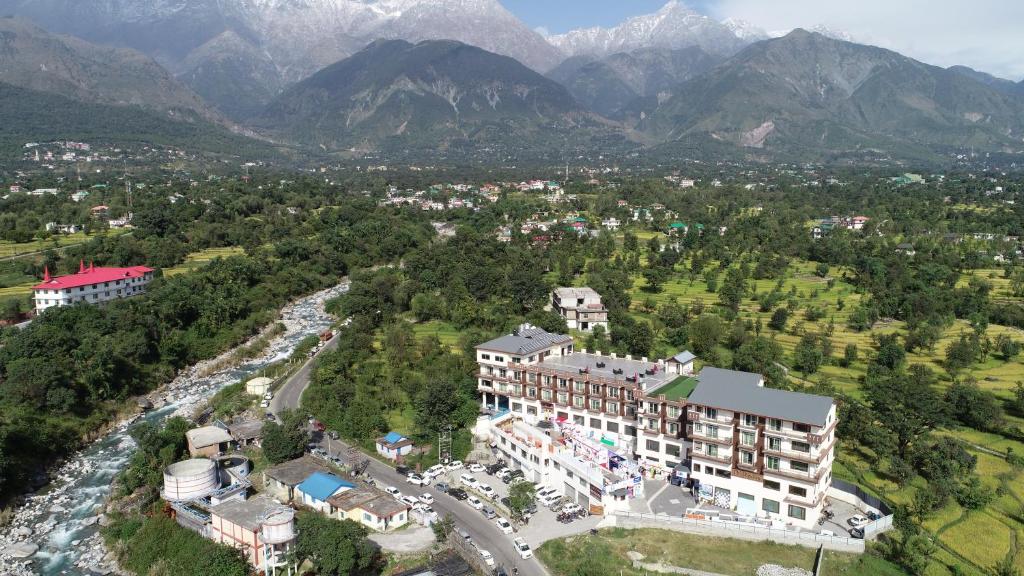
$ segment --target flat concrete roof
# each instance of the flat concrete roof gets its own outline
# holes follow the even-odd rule
[[[216,426],[206,426],[192,429],[186,432],[186,437],[190,446],[197,448],[201,448],[231,442],[232,439],[226,430]]]
[[[261,437],[264,424],[264,421],[254,420],[249,420],[230,424],[229,429],[230,435],[237,440],[249,440]]]
[[[648,388],[666,383],[679,376],[669,373],[655,361],[649,360],[645,362],[638,359],[614,358],[607,356],[598,356],[593,354],[576,352],[566,356],[548,356],[538,366],[552,368],[577,373],[581,369],[588,369],[591,375],[623,382],[625,384],[625,378],[638,374],[642,376],[638,381],[645,384]],[[651,375],[644,375],[645,370],[657,368],[657,373]],[[614,374],[613,370],[621,369],[623,374]],[[597,363],[603,363],[604,367],[598,368]]]
[[[261,519],[267,511],[281,505],[268,496],[261,494],[246,500],[233,500],[211,507],[211,512],[215,515],[250,530],[259,530],[261,526]]]
[[[307,478],[316,472],[331,472],[327,466],[311,456],[305,455],[297,459],[282,463],[267,469],[265,475],[284,484],[290,486],[296,486],[301,483]]]

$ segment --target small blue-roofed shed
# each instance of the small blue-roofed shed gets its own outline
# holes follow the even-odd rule
[[[409,439],[396,432],[392,431],[376,440],[376,448],[378,453],[391,460],[398,461],[404,456],[412,452],[414,446],[413,442]]]
[[[333,495],[355,488],[355,484],[337,476],[326,472],[314,472],[296,487],[298,500],[305,505],[329,514],[333,512],[326,501]]]

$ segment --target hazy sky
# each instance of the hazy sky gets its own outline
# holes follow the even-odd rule
[[[821,25],[848,33],[861,42],[889,48],[926,62],[943,66],[962,64],[1016,81],[1024,79],[1024,0],[691,0],[684,3],[716,19],[731,17],[744,19],[768,31],[783,31],[798,27]],[[629,16],[655,12],[666,0],[501,0],[505,6],[532,27],[541,27],[556,33],[579,27],[614,25]]]

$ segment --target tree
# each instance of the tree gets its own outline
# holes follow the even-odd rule
[[[638,239],[636,235],[631,231],[628,230],[624,233],[623,246],[624,251],[629,252],[633,252],[637,251],[638,247]]]
[[[1002,424],[1003,412],[1000,401],[994,394],[980,389],[975,382],[954,382],[947,391],[945,395],[945,400],[954,418],[966,425],[979,430],[987,430],[996,429]]]
[[[1008,362],[1020,353],[1021,349],[1021,344],[1004,333],[997,335],[995,341],[995,346],[1004,360]]]
[[[957,340],[949,344],[946,350],[945,367],[952,374],[956,374],[974,363],[980,352],[977,339],[974,335],[962,334]]]
[[[694,350],[697,355],[705,358],[714,353],[716,348],[724,335],[724,327],[721,319],[717,316],[709,314],[705,314],[692,321],[688,327],[689,338]]]
[[[765,374],[782,356],[781,346],[774,340],[759,336],[748,341],[739,347],[733,356],[733,369],[743,371]]]
[[[746,279],[739,268],[730,268],[727,272],[724,280],[719,291],[719,300],[722,305],[728,309],[734,312],[738,311],[741,302],[746,293]]]
[[[660,266],[655,265],[645,269],[642,274],[646,282],[645,290],[654,293],[660,292],[665,281],[667,281],[669,276],[669,270]]]
[[[367,529],[355,522],[348,520],[335,520],[315,512],[303,511],[297,515],[297,538],[295,548],[296,557],[301,561],[309,561],[313,566],[317,574],[324,576],[344,576],[361,573],[378,563],[378,553],[375,546],[366,538]]]
[[[462,424],[464,411],[467,401],[458,386],[446,379],[431,379],[425,386],[418,396],[416,403],[416,419],[417,427],[421,434],[433,436],[451,425],[457,426]]]
[[[823,355],[818,343],[818,336],[813,334],[804,334],[794,350],[794,366],[806,375],[810,375],[817,371],[823,360]]]
[[[897,451],[902,457],[906,456],[907,449],[915,440],[945,420],[945,404],[934,386],[936,379],[933,373],[926,366],[914,364],[910,367],[909,374],[898,371],[894,373],[885,373],[869,372],[865,382],[865,393],[869,403],[881,426],[893,433]]]
[[[877,351],[874,361],[874,365],[878,366],[891,371],[897,370],[903,365],[906,355],[904,347],[899,344],[899,338],[896,333],[882,335],[877,338]]]
[[[828,264],[824,263],[818,263],[815,268],[815,273],[818,277],[824,278],[828,275],[830,268]]]
[[[787,319],[788,321],[789,312],[786,307],[779,307],[774,311],[770,320],[768,323],[768,327],[774,330],[781,332],[785,330]]]
[[[527,482],[521,482],[512,486],[509,491],[509,508],[513,516],[518,519],[522,518],[523,514],[530,506],[534,504],[536,496],[536,489],[534,484]]]
[[[446,541],[449,535],[455,528],[455,522],[453,517],[449,514],[445,514],[444,516],[432,524],[431,527],[435,535],[436,540],[442,543]]]
[[[279,424],[275,421],[267,422],[264,427],[263,432],[262,448],[264,455],[271,464],[276,464],[297,458],[304,453],[307,437],[302,427],[302,415],[296,411],[287,411],[280,416],[283,423]]]
[[[849,367],[857,361],[858,357],[858,346],[854,343],[848,343],[844,349],[844,356],[842,362],[844,367]]]

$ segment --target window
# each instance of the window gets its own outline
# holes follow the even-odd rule
[[[666,443],[665,446],[665,453],[670,456],[676,457],[680,457],[680,447],[677,445]]]
[[[806,489],[801,487],[790,485],[789,488],[789,494],[801,497],[806,497],[807,493]]]
[[[583,397],[579,396],[575,396],[573,399],[573,405],[578,408],[583,408],[584,401]]]
[[[769,429],[776,431],[781,431],[782,427],[782,420],[775,418],[770,418],[769,421]]]
[[[667,413],[668,417],[673,418],[678,418],[680,415],[680,408],[675,406],[667,406]]]
[[[495,355],[494,357],[494,361],[499,362],[504,362],[504,357],[499,355]]]
[[[763,480],[763,487],[770,490],[779,491],[781,487],[780,483],[776,481],[768,480]]]
[[[601,409],[601,400],[599,399],[591,399],[590,402],[590,409],[596,411],[600,411]]]
[[[762,510],[763,510],[769,513],[778,514],[780,510],[780,505],[778,501],[767,499],[762,499]]]
[[[790,461],[790,468],[797,471],[802,472],[808,472],[809,468],[808,464],[804,462]]]
[[[725,478],[730,478],[732,473],[728,470],[724,469],[715,469],[715,476]]]
[[[703,450],[703,448],[704,444],[702,442],[698,441],[694,441],[693,446],[693,450],[699,452]]]
[[[580,393],[584,392],[584,384],[583,382],[575,381],[573,384],[573,388],[574,392],[576,392]]]
[[[601,420],[597,418],[591,418],[590,421],[590,427],[599,430],[601,429]]]
[[[714,444],[708,444],[706,448],[706,452],[709,456],[716,457],[718,456],[718,446]]]
[[[606,421],[606,427],[607,431],[615,433],[618,433],[619,429],[619,427],[618,423],[610,421]]]
[[[772,470],[780,470],[780,462],[779,458],[771,456],[767,456],[765,460],[765,465],[767,469]]]
[[[596,395],[601,395],[601,386],[596,384],[592,384],[591,387],[591,394]]]
[[[768,445],[768,449],[775,451],[781,451],[781,439],[776,437],[767,437]]]
[[[584,417],[582,416],[574,415],[573,418],[574,423],[577,425],[583,426],[585,422],[584,421]]]
[[[712,419],[717,419],[717,409],[713,408],[706,408],[706,414],[707,418]]]
[[[748,465],[753,465],[754,461],[754,456],[752,452],[745,451],[741,451],[740,455],[740,459],[741,463]]]
[[[718,434],[719,426],[709,425],[707,428],[707,436],[711,438],[719,438]]]
[[[791,446],[793,451],[808,453],[810,452],[810,445],[805,442],[796,441],[792,441]]]
[[[659,406],[657,403],[649,402],[647,404],[647,411],[653,413],[658,413],[659,411]]]
[[[617,402],[606,402],[606,412],[618,414],[619,412],[619,406]]]
[[[521,358],[519,357],[512,357],[511,361],[513,362],[511,363],[520,364],[521,362]]]
[[[667,428],[668,430],[668,434],[674,435],[678,435],[679,431],[679,424],[674,422],[670,423],[669,423]]]
[[[810,426],[806,424],[798,423],[793,423],[793,428],[795,432],[810,433]]]
[[[701,468],[700,464],[693,464],[693,466],[692,467],[694,472],[701,472]]]
[[[489,360],[491,359],[491,355],[486,353],[482,353],[481,355],[481,359],[485,360]]]
[[[613,398],[618,398],[619,396],[619,388],[613,387],[608,389],[608,395]]]
[[[528,387],[527,391],[528,393],[528,397],[535,398],[537,395],[537,389],[534,387]]]
[[[635,398],[632,390],[626,390],[626,399],[629,401],[633,401]]]
[[[660,446],[658,442],[653,440],[646,440],[646,448],[648,451],[657,452],[660,450]]]
[[[561,392],[559,393],[558,394],[558,403],[564,405],[568,403],[568,395],[565,393]]]
[[[541,396],[543,400],[550,401],[552,398],[552,394],[550,390],[542,390]]]
[[[635,427],[630,425],[626,425],[625,432],[627,436],[637,437],[637,431]]]
[[[745,426],[751,427],[755,427],[757,424],[757,416],[749,414],[744,414],[743,421]]]
[[[522,404],[520,403],[513,403],[511,409],[514,412],[521,412],[522,410]]]
[[[535,356],[529,356],[528,358],[528,362],[531,363],[535,361]]]
[[[789,517],[801,520],[804,520],[806,517],[806,509],[802,507],[791,505],[789,505],[788,509],[788,513]]]
[[[652,419],[647,419],[646,429],[650,431],[659,431],[659,424],[658,420]]]
[[[697,422],[693,424],[693,432],[701,434],[703,434],[704,430],[704,424],[699,422]]]
[[[741,434],[741,438],[740,440],[741,444],[748,446],[753,446],[755,439],[755,434],[752,432],[743,431]]]

